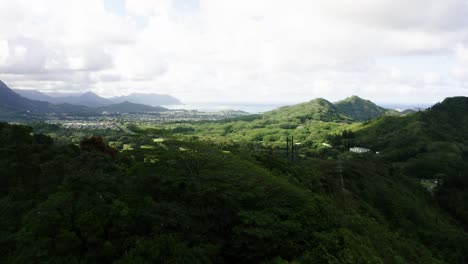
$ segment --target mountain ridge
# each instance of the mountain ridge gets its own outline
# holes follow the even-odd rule
[[[151,108],[147,106],[155,106],[167,104],[182,104],[178,99],[169,95],[151,94],[136,93],[125,96],[106,98],[101,97],[93,92],[89,91],[79,95],[71,95],[63,97],[54,97],[35,90],[11,90],[8,92],[4,92],[3,99],[16,97],[12,94],[19,94],[20,98],[10,99],[16,102],[20,102],[15,111],[26,111],[42,113],[88,111],[88,112],[103,111],[107,111],[104,107],[108,106],[113,112],[126,112],[126,109],[138,112],[159,111],[168,110],[164,108]],[[379,106],[371,101],[354,95],[333,103],[323,98],[318,98],[302,103],[289,106],[285,106],[266,112],[263,116],[268,119],[291,120],[295,120],[301,123],[309,121],[339,122],[368,121],[384,115],[391,115],[396,116],[408,114],[412,114],[412,111],[400,112]],[[7,102],[3,102],[3,108],[11,110],[15,110]],[[153,104],[158,99],[163,100],[161,104]],[[118,106],[122,106],[124,111],[118,111]],[[80,108],[80,106],[88,107],[92,109]],[[2,82],[4,87],[8,87]]]
[[[284,106],[271,111],[265,113],[265,117],[275,119],[280,119],[297,120],[302,123],[309,120],[322,121],[345,121],[347,118],[339,113],[337,107],[332,103],[323,98],[317,98],[307,102],[294,105],[290,106]]]
[[[345,115],[354,119],[358,121],[364,121],[376,118],[385,114],[388,110],[388,109],[381,107],[369,100],[364,99],[357,96],[353,95],[337,102],[333,105],[337,106],[338,110]]]
[[[63,112],[67,110],[65,105],[54,105],[48,102],[38,101],[29,99],[21,96],[8,87],[4,82],[0,80],[0,109],[11,112],[27,113],[40,114],[44,114],[56,112]]]
[[[132,93],[128,95],[108,98],[102,97],[91,91],[80,94],[52,93],[54,94],[42,92],[35,90],[13,89],[14,92],[28,99],[47,102],[55,104],[66,103],[91,107],[98,107],[120,103],[127,101],[132,103],[149,105],[153,106],[166,105],[177,105],[182,104],[180,100],[170,95],[164,94],[159,94],[151,93],[147,94],[143,93]]]
[[[331,122],[329,121],[340,122],[345,122],[356,121],[361,122],[371,120],[386,114],[393,115],[402,115],[395,110],[388,109],[381,107],[369,100],[364,99],[354,95],[334,103],[333,103],[323,98],[317,98],[310,101],[289,106],[281,107],[265,113],[265,116],[269,118],[288,119],[295,119],[301,122],[305,122],[309,120]]]
[[[146,105],[127,102],[119,103],[111,103],[107,105],[102,105],[98,107],[90,107],[78,104],[64,103],[52,103],[43,101],[33,100],[22,96],[7,86],[4,82],[0,80],[0,109],[2,112],[1,117],[4,119],[9,119],[13,117],[21,119],[28,119],[33,116],[39,118],[49,114],[88,114],[93,113],[97,114],[105,111],[112,112],[126,113],[127,112],[157,112],[166,111],[167,109],[160,107],[155,107]],[[85,99],[98,101],[102,98],[92,92],[88,92],[80,96],[74,97],[76,101]],[[28,94],[38,94],[33,91]]]

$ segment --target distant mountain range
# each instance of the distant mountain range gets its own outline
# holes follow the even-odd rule
[[[68,97],[68,102],[73,102],[77,104],[63,103],[60,100],[53,103],[43,100],[49,98],[45,94],[35,91],[28,91],[26,95],[40,99],[38,100],[33,100],[25,97],[17,93],[8,87],[4,82],[0,81],[0,118],[7,120],[13,117],[18,118],[22,117],[29,118],[34,116],[69,114],[95,114],[104,112],[117,112],[121,113],[140,112],[159,112],[168,110],[162,107],[156,107],[128,102],[127,101],[119,103],[102,105],[104,101],[98,96],[92,93],[86,93],[80,96],[76,96]],[[88,106],[78,104],[84,101]],[[101,105],[97,107],[89,107],[92,105]]]
[[[357,96],[352,96],[343,100],[333,103],[321,98],[314,99],[308,102],[303,103],[290,106],[285,106],[265,113],[265,117],[268,118],[282,120],[295,120],[301,122],[305,122],[308,120],[322,121],[329,122],[334,121],[336,122],[365,121],[376,118],[383,115],[402,115],[414,112],[410,110],[407,110],[403,112],[399,112],[395,110],[383,108],[368,100],[363,99]]]
[[[34,90],[15,89],[14,92],[28,99],[58,104],[65,103],[90,107],[100,107],[119,103],[128,102],[153,106],[168,105],[175,105],[182,104],[178,99],[170,95],[158,94],[150,94],[134,93],[129,95],[110,98],[104,98],[99,96],[92,92],[87,92],[83,94],[75,94],[75,95],[55,93],[49,94]]]
[[[0,80],[0,109],[2,112],[15,113],[26,113],[34,115],[41,114],[47,114],[56,113],[58,114],[70,112],[78,112],[85,111],[86,107],[67,104],[57,104],[57,105],[47,102],[32,100],[21,96],[16,93],[12,90],[4,83]]]
[[[26,115],[55,114],[76,114],[78,113],[99,114],[103,112],[115,113],[144,112],[158,112],[168,110],[164,108],[152,105],[181,104],[180,100],[168,95],[146,94],[131,94],[127,96],[116,97],[107,99],[90,92],[79,95],[57,96],[53,96],[34,90],[12,90],[0,81],[0,109],[3,113],[0,117],[13,113]],[[415,112],[410,110],[402,112],[381,107],[370,101],[361,98],[357,96],[352,96],[335,103],[330,102],[322,98],[318,98],[307,102],[291,106],[282,107],[265,113],[264,118],[270,119],[296,121],[301,123],[311,120],[330,122],[342,122],[365,121],[376,118],[383,115],[403,115]]]

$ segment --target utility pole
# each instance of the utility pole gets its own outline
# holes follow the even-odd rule
[[[291,136],[291,161],[294,162],[294,138],[295,137]]]
[[[340,183],[340,187],[343,192],[344,190],[344,186],[343,171],[342,160],[340,156],[338,156],[338,161],[337,172],[339,179]]]
[[[294,160],[294,137],[292,136],[287,136],[286,139],[286,154],[287,160],[293,162]]]

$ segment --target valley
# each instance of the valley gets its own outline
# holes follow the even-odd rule
[[[370,101],[354,96],[335,103],[320,98],[254,115],[239,111],[208,112],[166,109],[129,102],[94,108],[84,106],[58,105],[26,99],[3,88],[2,119],[11,123],[0,122],[0,243],[2,247],[0,262],[25,263],[34,258],[40,262],[56,261],[98,263],[133,263],[141,261],[178,263],[468,263],[468,208],[465,202],[468,197],[468,97],[452,97],[423,111],[398,112],[380,107]]]
[[[27,1],[0,0],[0,264],[356,264],[468,264],[468,0],[364,0],[360,1],[324,0],[308,1],[256,0],[250,1],[210,0],[49,0]]]

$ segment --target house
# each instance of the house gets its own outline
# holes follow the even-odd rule
[[[366,153],[370,151],[370,149],[359,147],[352,147],[354,148],[350,148],[350,152],[357,153]]]

